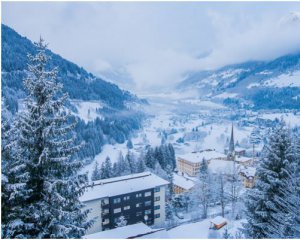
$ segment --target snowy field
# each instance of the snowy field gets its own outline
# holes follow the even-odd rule
[[[98,109],[102,109],[104,105],[99,101],[86,101],[72,100],[71,102],[77,109],[78,113],[74,113],[74,114],[86,122],[95,120],[97,117],[100,118],[101,118],[101,114],[97,113],[96,110]]]
[[[212,229],[210,229],[210,219],[205,219],[205,220],[193,223],[184,224],[167,231],[168,237],[174,239],[212,239],[210,238],[216,239],[223,238],[224,232],[227,227],[228,231],[228,232],[231,236],[231,238],[235,238],[239,228],[241,228],[243,220],[236,221],[230,222],[222,228],[218,230]]]

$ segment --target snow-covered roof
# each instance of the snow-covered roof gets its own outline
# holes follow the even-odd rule
[[[148,233],[141,236],[138,236],[137,239],[168,239],[169,237],[169,236],[166,230],[164,229],[157,229],[159,230],[152,229],[153,232],[152,233]]]
[[[256,168],[252,167],[249,167],[241,169],[241,170],[240,172],[244,173],[246,177],[254,177],[256,173]]]
[[[178,186],[184,189],[188,190],[194,187],[195,186],[195,182],[183,176],[176,174],[174,174],[173,177],[173,183]]]
[[[213,224],[217,225],[224,224],[222,223],[227,222],[227,220],[221,216],[218,216],[216,217],[211,220],[210,220]]]
[[[93,185],[87,188],[84,194],[80,198],[81,201],[84,202],[96,199],[120,195],[133,192],[149,189],[169,184],[169,182],[161,178],[150,172],[146,172],[142,173],[134,174],[124,176],[111,178],[97,181],[95,181]]]
[[[219,158],[226,158],[226,155],[222,153],[213,150],[211,151],[192,152],[190,153],[179,155],[178,156],[178,157],[186,160],[192,162],[197,163],[202,161],[203,159],[203,158],[207,160]]]
[[[247,149],[237,146],[235,146],[235,151],[243,151]]]
[[[254,158],[242,157],[237,157],[234,159],[238,162],[247,162],[253,159]]]
[[[99,232],[83,236],[83,238],[88,239],[116,239],[116,238],[120,239],[124,239],[137,236],[141,234],[145,234],[153,232],[153,229],[152,229],[143,223],[136,223],[138,224],[129,225],[122,227],[120,227],[113,229]]]

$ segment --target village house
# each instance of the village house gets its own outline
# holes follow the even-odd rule
[[[148,225],[160,225],[164,223],[165,219],[165,197],[166,187],[170,183],[150,172],[141,173],[95,181],[87,189],[80,199],[85,205],[85,209],[92,209],[88,215],[89,220],[97,218],[92,227],[88,229],[87,234],[90,234],[101,231],[115,228],[122,215],[124,217],[128,225],[143,222]]]
[[[218,216],[214,218],[210,221],[211,223],[211,228],[216,229],[217,229],[217,230],[221,228],[227,224],[227,220],[224,218],[220,216]]]
[[[195,185],[195,181],[192,180],[185,176],[184,177],[184,173],[177,173],[179,174],[174,173],[173,178],[173,192],[176,194],[180,194],[182,193],[191,191],[194,187]]]
[[[240,175],[241,175],[244,187],[249,188],[253,188],[255,184],[256,176],[255,177],[256,171],[257,170],[253,167],[244,167],[240,169]]]

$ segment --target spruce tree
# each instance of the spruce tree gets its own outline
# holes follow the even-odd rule
[[[133,148],[133,144],[130,138],[129,140],[128,140],[126,145],[128,149],[132,149]]]
[[[154,153],[152,148],[149,148],[146,153],[145,158],[145,163],[148,168],[155,169],[155,168],[157,161],[154,156]]]
[[[1,204],[1,219],[2,229],[1,234],[2,238],[10,238],[14,237],[16,232],[20,229],[28,227],[26,223],[20,221],[19,216],[22,212],[24,203],[29,192],[26,189],[26,181],[28,180],[28,176],[25,170],[23,159],[19,154],[20,153],[17,141],[19,134],[18,122],[14,120],[11,124],[12,119],[3,102],[2,103],[1,134]]]
[[[101,178],[101,172],[100,167],[98,162],[96,161],[94,169],[92,173],[91,180],[93,181],[100,180]]]
[[[131,174],[131,170],[128,160],[124,158],[122,153],[120,150],[119,157],[117,163],[117,170],[118,176],[122,176]]]
[[[110,158],[107,156],[105,160],[101,165],[101,169],[100,173],[101,175],[101,179],[105,179],[110,178],[113,176],[113,172],[112,165]]]
[[[143,158],[140,158],[137,163],[136,173],[137,171],[137,173],[141,173],[146,171],[146,166]]]
[[[292,229],[294,222],[293,215],[296,210],[294,194],[295,185],[292,178],[293,176],[293,158],[291,138],[289,130],[286,127],[284,123],[281,123],[270,137],[268,146],[264,149],[267,151],[264,158],[260,159],[260,163],[257,169],[257,180],[254,188],[248,191],[246,199],[247,217],[248,223],[244,225],[244,229],[246,237],[253,238],[287,238],[292,237],[293,233]]]
[[[78,238],[82,236],[91,223],[86,221],[87,211],[82,210],[83,204],[79,201],[79,197],[83,194],[85,186],[87,182],[87,175],[77,174],[81,166],[80,162],[72,159],[73,154],[78,151],[79,146],[74,146],[74,137],[71,131],[75,128],[75,123],[68,123],[69,115],[64,107],[65,102],[68,98],[67,94],[61,94],[62,85],[56,82],[57,76],[57,69],[49,69],[47,65],[49,58],[46,53],[46,45],[42,38],[38,43],[36,43],[37,51],[36,55],[29,55],[28,76],[24,81],[24,86],[28,93],[28,97],[25,102],[25,109],[20,116],[20,136],[18,142],[20,149],[19,156],[21,156],[24,162],[25,171],[27,175],[26,190],[27,195],[25,196],[22,210],[18,217],[18,226],[11,224],[10,229],[13,233],[10,237],[25,238]]]
[[[293,178],[295,185],[295,189],[294,193],[295,197],[294,198],[296,209],[294,216],[294,221],[293,228],[294,238],[300,238],[300,136],[295,134],[294,137],[294,171]]]
[[[128,151],[125,157],[125,161],[128,163],[130,171],[131,174],[136,173],[136,164],[134,156],[130,151]]]
[[[168,144],[168,149],[169,151],[172,164],[173,170],[176,168],[176,162],[175,151],[172,144]]]

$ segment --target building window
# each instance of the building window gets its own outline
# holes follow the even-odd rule
[[[102,219],[103,224],[109,224],[110,221],[107,217],[106,219]]]
[[[159,197],[155,197],[155,201],[160,201],[160,197],[158,196]]]
[[[151,210],[145,210],[145,213],[146,215],[151,214]]]
[[[120,203],[121,202],[121,198],[114,198],[113,201],[114,204]]]
[[[160,218],[160,214],[155,214],[155,218]]]
[[[142,193],[138,193],[137,195],[136,193],[136,198],[138,198],[142,197]]]
[[[107,208],[106,208],[101,211],[105,214],[108,214],[109,213],[109,209]]]
[[[124,210],[129,210],[130,208],[130,206],[126,206],[125,205]]]
[[[101,205],[103,205],[101,206],[109,204],[109,200],[107,199],[105,199],[101,201]]]
[[[120,213],[121,212],[121,208],[117,208],[112,211],[115,213]]]
[[[145,206],[151,206],[151,201],[146,201],[145,204]]]
[[[136,206],[138,208],[142,206],[142,203],[137,203]]]
[[[160,192],[160,187],[157,187],[153,190],[156,192]]]
[[[160,205],[156,205],[158,206],[154,206],[155,211],[156,210],[160,209]]]
[[[128,201],[130,198],[130,196],[124,196],[123,200],[124,198],[124,201]]]
[[[137,217],[142,216],[142,212],[137,212],[136,215]]]
[[[152,195],[152,192],[150,190],[149,192],[145,192],[145,197],[148,197]]]

